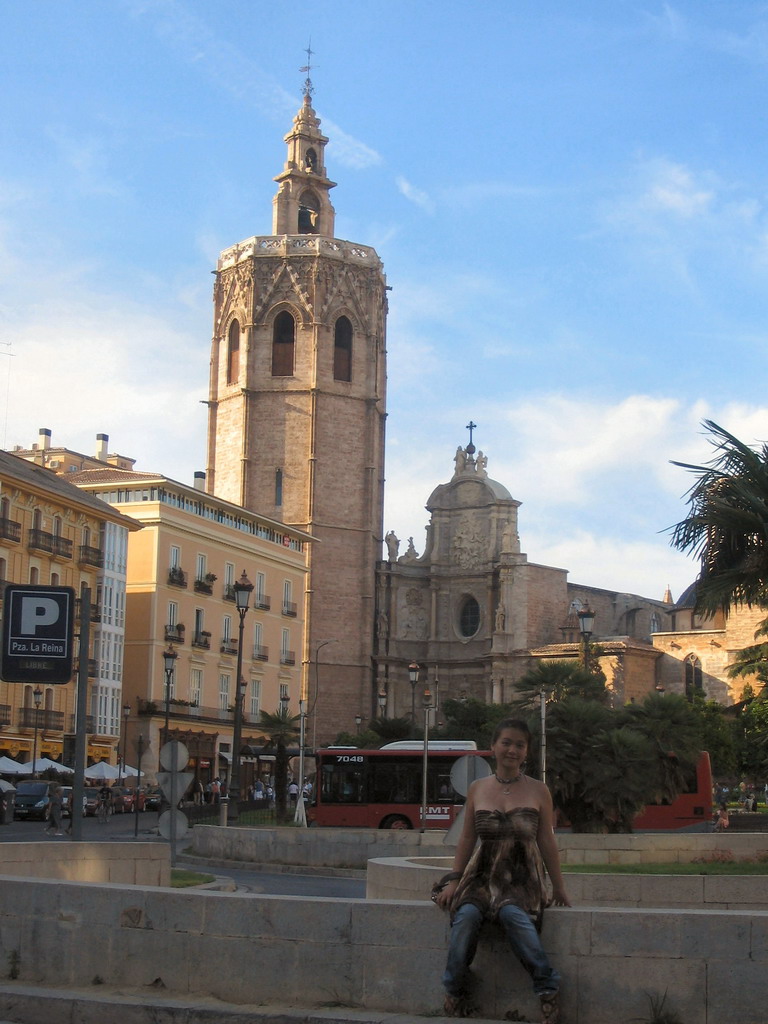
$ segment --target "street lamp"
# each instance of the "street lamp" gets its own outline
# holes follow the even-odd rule
[[[430,712],[433,706],[431,691],[427,688],[424,692],[423,698],[424,718],[423,765],[422,778],[422,793],[421,826],[420,830],[423,834],[426,828],[427,806],[428,764],[429,734],[429,724]]]
[[[378,694],[378,702],[380,717],[384,718],[385,717],[387,702],[387,695],[386,691],[382,689]]]
[[[312,748],[316,748],[316,726],[317,722],[316,711],[316,707],[319,695],[319,652],[325,646],[336,642],[335,638],[322,641],[317,645],[315,652],[315,693],[312,707],[309,712],[313,718]]]
[[[118,785],[122,784],[122,778],[125,771],[125,767],[127,752],[127,738],[128,721],[131,710],[131,704],[125,704],[123,707],[124,729],[123,750],[122,761],[118,753],[118,762],[119,768]]]
[[[358,736],[360,735],[362,722],[363,720],[362,716],[358,714],[355,716],[356,732]]]
[[[165,718],[163,743],[167,742],[169,733],[170,697],[174,668],[177,655],[172,643],[169,643],[169,647],[162,652],[165,676]]]
[[[34,709],[34,714],[35,718],[34,723],[33,751],[32,768],[32,779],[37,777],[36,765],[37,755],[37,741],[39,721],[39,710],[43,694],[38,684],[33,691]]]
[[[236,692],[229,792],[228,815],[228,821],[237,821],[239,814],[238,804],[241,788],[240,781],[243,705],[245,684],[242,678],[244,621],[249,605],[250,597],[254,587],[243,570],[240,578],[233,585],[236,608],[239,616],[239,632],[236,673]]]
[[[420,668],[417,663],[411,663],[408,668],[410,684],[412,689],[412,708],[411,715],[414,726],[416,721],[415,714],[415,691],[418,681]]]
[[[589,644],[593,631],[595,619],[595,613],[587,604],[578,611],[578,615],[583,645],[583,651],[582,656],[584,669],[589,670]]]
[[[299,783],[300,789],[297,801],[296,811],[294,821],[298,824],[305,826],[307,825],[304,797],[305,750],[305,740],[306,718],[307,701],[302,697],[299,701],[300,733],[299,778]]]

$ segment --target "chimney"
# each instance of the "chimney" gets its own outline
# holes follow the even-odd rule
[[[41,450],[48,450],[51,446],[51,441],[52,431],[47,428],[39,428],[38,448]]]
[[[205,492],[206,477],[206,473],[202,471],[195,471],[194,476],[194,488]]]
[[[100,432],[96,437],[97,443],[95,457],[101,461],[107,461],[109,435]]]

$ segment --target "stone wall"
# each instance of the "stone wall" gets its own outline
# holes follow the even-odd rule
[[[579,907],[611,906],[615,907],[678,908],[706,910],[755,910],[768,911],[768,889],[762,876],[693,876],[566,873],[566,886],[573,905]],[[398,858],[375,858],[369,861],[366,878],[366,897],[370,899],[409,900],[429,901],[432,885],[451,868],[450,858],[423,857]]]
[[[151,886],[170,886],[170,862],[169,849],[166,845],[154,843],[80,842],[75,846],[46,843],[2,842],[2,875],[88,882]]]
[[[346,1006],[405,1014],[434,1014],[442,1004],[441,976],[447,943],[448,918],[430,903],[284,897],[22,879],[0,876],[0,960],[16,963],[20,984],[79,988],[101,983],[133,993],[162,989],[167,994],[218,998],[229,1002],[301,1007]],[[542,939],[562,977],[563,1019],[575,1024],[607,1024],[648,1017],[648,996],[669,993],[668,1004],[688,1024],[735,1021],[741,1024],[761,1024],[765,1019],[763,983],[768,965],[768,912],[559,908],[547,912]],[[513,1007],[529,1020],[539,1019],[528,978],[511,957],[499,931],[489,925],[476,957],[481,1015],[500,1018]],[[9,1007],[0,1000],[0,1016]]]

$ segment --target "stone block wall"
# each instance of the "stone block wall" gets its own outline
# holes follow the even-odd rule
[[[133,992],[162,987],[167,994],[218,998],[229,1002],[310,1008],[333,1005],[404,1014],[434,1014],[442,1004],[441,983],[448,933],[448,918],[430,903],[346,900],[218,893],[0,877],[0,958],[17,962],[19,983],[74,988],[101,983]],[[768,912],[560,908],[546,912],[542,939],[562,977],[563,1019],[572,1024],[606,1024],[647,1018],[648,996],[669,993],[669,1006],[688,1024],[737,1021],[741,1024],[764,1024],[762,982],[768,967]],[[484,1017],[500,1018],[514,1008],[527,1020],[539,1019],[529,979],[511,956],[499,930],[488,925],[476,958],[479,1009]]]

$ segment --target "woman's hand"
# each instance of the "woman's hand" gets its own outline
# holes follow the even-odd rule
[[[562,886],[553,886],[553,899],[552,901],[555,906],[571,906],[571,904],[566,891]]]
[[[449,882],[437,893],[432,898],[433,902],[442,909],[446,909],[449,905],[459,881],[455,880]]]

